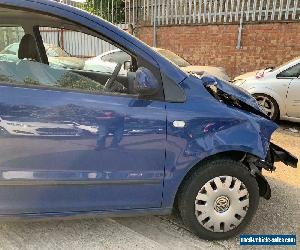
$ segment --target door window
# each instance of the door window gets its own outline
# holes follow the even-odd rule
[[[26,87],[59,89],[69,91],[77,91],[97,94],[114,95],[124,95],[137,96],[130,88],[129,81],[134,81],[133,73],[140,67],[145,67],[152,71],[158,82],[162,85],[159,70],[155,68],[142,59],[135,55],[130,54],[126,51],[117,47],[114,43],[95,35],[87,34],[91,31],[83,32],[64,28],[44,27],[38,27],[32,24],[32,31],[28,33],[29,29],[25,31],[20,27],[5,27],[0,30],[1,43],[0,44],[1,51],[0,56],[0,83],[4,84],[25,85]],[[156,99],[163,100],[163,89],[151,99]],[[110,56],[111,60],[102,60],[102,56],[106,54]],[[132,66],[124,68],[124,63],[130,61]],[[130,77],[127,76],[130,70]]]
[[[31,34],[25,34],[21,27],[11,27],[9,28],[2,28],[0,31],[1,42],[0,67],[0,82],[7,84],[13,83],[14,84],[38,87],[48,87],[76,91],[80,91],[98,93],[123,94],[130,94],[128,88],[127,72],[121,67],[118,71],[117,63],[103,62],[95,57],[103,50],[116,49],[112,45],[98,38],[79,32],[61,29],[45,28],[40,28],[40,32],[49,64],[41,63],[39,56],[40,52],[37,45],[37,39]],[[114,78],[108,89],[106,85],[113,77]],[[80,44],[83,40],[85,43]]]

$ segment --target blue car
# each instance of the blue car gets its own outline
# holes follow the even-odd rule
[[[244,91],[213,76],[188,74],[143,43],[115,26],[91,14],[53,1],[43,0],[0,0],[0,51],[12,43],[19,43],[18,58],[12,58],[8,55],[0,55],[0,218],[31,218],[89,216],[94,215],[119,216],[157,214],[168,214],[177,208],[184,223],[200,237],[209,240],[223,239],[234,236],[249,224],[258,206],[260,196],[269,199],[271,195],[270,186],[262,174],[262,169],[275,171],[274,162],[281,161],[293,167],[297,166],[297,158],[270,141],[272,133],[277,129],[277,125],[271,121],[253,98]],[[83,46],[92,53],[103,42],[107,43],[109,48],[116,47],[128,54],[131,60],[119,62],[112,73],[52,67],[46,54],[45,45],[50,43],[61,46],[69,54],[76,55],[71,46],[78,46],[77,51],[81,51]],[[56,38],[51,41],[50,30],[62,30]],[[89,42],[77,41],[78,35]],[[127,75],[119,74],[122,69],[127,69]]]

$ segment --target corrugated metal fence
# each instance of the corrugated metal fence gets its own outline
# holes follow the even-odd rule
[[[102,40],[92,36],[84,34],[80,32],[50,28],[41,28],[41,34],[43,39],[45,43],[52,44],[59,46],[68,53],[73,56],[84,57],[93,57],[116,48],[112,45]],[[87,1],[86,3],[82,3],[70,0],[54,0],[56,1],[79,8],[83,9],[91,13],[99,16],[113,23],[120,28],[124,30],[128,30],[128,26],[125,22],[125,2],[122,0],[97,0]]]
[[[68,30],[62,29],[51,28],[45,27],[47,28],[41,28],[40,30],[44,43],[55,45],[60,47],[69,54],[73,56],[89,58],[87,57],[94,57],[111,50],[116,49],[116,47],[105,41],[96,37],[79,32],[75,31]],[[127,24],[117,24],[122,29],[127,29]]]

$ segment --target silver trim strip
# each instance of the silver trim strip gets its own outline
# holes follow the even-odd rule
[[[0,186],[47,186],[68,185],[127,185],[148,184],[157,184],[161,183],[162,180],[88,180],[84,181],[80,180],[48,180],[0,180]]]

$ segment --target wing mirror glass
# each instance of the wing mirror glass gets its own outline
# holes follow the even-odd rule
[[[143,67],[139,67],[135,74],[135,78],[133,82],[133,92],[136,93],[137,93],[142,96],[151,96],[157,93],[160,89],[160,85],[157,80],[153,73],[148,69]]]

